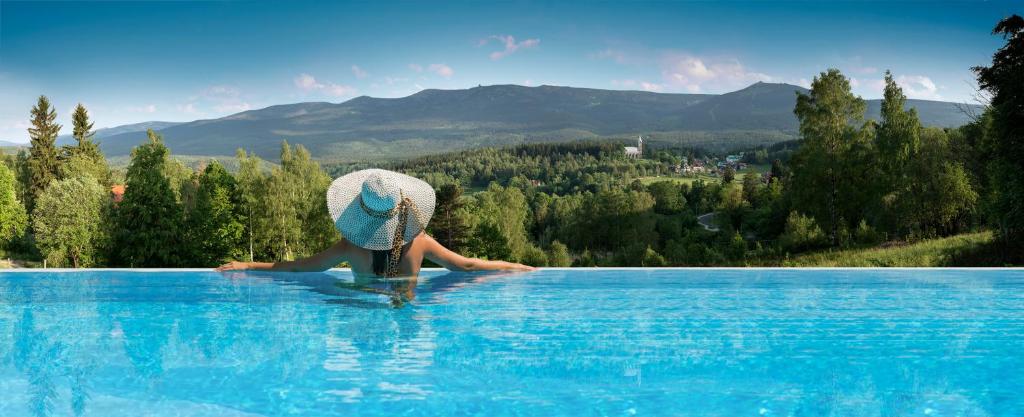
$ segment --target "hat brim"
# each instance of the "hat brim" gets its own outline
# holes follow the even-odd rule
[[[376,174],[386,175],[394,179],[405,197],[411,199],[417,210],[410,210],[408,219],[404,233],[405,241],[410,242],[427,226],[435,208],[436,198],[433,188],[425,182],[410,176],[390,171],[378,169],[368,169],[350,173],[334,180],[328,189],[326,198],[330,215],[338,231],[350,242],[360,247],[371,250],[387,250],[392,248],[395,232],[400,222],[399,216],[384,218],[372,216],[364,210],[359,201],[363,183],[370,176]]]

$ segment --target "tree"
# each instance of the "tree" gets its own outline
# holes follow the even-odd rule
[[[670,181],[661,181],[650,184],[647,188],[648,192],[654,197],[655,201],[654,211],[660,214],[679,214],[686,206],[686,200],[680,186]]]
[[[567,246],[556,240],[551,243],[548,264],[553,267],[568,267],[572,265],[573,261]]]
[[[14,174],[6,165],[0,164],[0,243],[6,246],[13,240],[23,236],[28,223],[26,210],[17,197],[15,183],[15,178]]]
[[[476,203],[473,211],[479,219],[480,224],[489,225],[499,232],[507,243],[510,256],[514,260],[522,260],[530,244],[526,231],[526,222],[529,217],[529,208],[524,194],[517,188],[504,187],[492,182],[487,191],[479,193],[476,197]]]
[[[916,205],[914,201],[915,196],[909,189],[913,181],[921,179],[911,177],[910,166],[919,153],[921,125],[915,109],[904,110],[906,99],[901,88],[897,84],[888,70],[885,75],[885,85],[884,95],[881,105],[881,122],[876,130],[875,145],[878,152],[877,159],[880,173],[875,181],[876,186],[879,190],[875,198],[881,204],[877,205],[879,212],[875,214],[886,229],[899,235],[904,235],[909,231],[907,217],[913,214],[909,211]]]
[[[732,166],[728,166],[723,170],[722,179],[722,184],[726,185],[731,184],[734,179],[736,174],[735,170]]]
[[[53,181],[38,198],[33,215],[33,227],[37,247],[49,263],[54,266],[70,265],[75,268],[94,265],[97,260],[98,246],[103,241],[101,224],[104,206],[109,200],[107,191],[90,175]]]
[[[261,160],[255,155],[247,155],[244,150],[238,149],[236,156],[239,163],[239,170],[236,176],[236,194],[235,199],[238,203],[237,208],[240,221],[243,225],[243,237],[247,246],[248,258],[250,262],[255,261],[255,256],[257,227],[261,224],[264,219],[259,209],[266,179],[260,170]]]
[[[962,164],[956,161],[949,148],[949,139],[944,130],[935,128],[927,128],[922,131],[920,149],[916,157],[909,165],[909,172],[914,180],[907,186],[908,202],[904,218],[910,229],[925,237],[938,234],[946,234],[957,231],[974,208],[978,197],[971,184]]]
[[[437,200],[435,213],[430,223],[431,234],[443,245],[459,253],[465,247],[469,229],[462,214],[461,210],[465,204],[462,200],[462,187],[457,183],[445,183],[436,192]]]
[[[309,152],[300,144],[291,149],[287,142],[283,142],[281,154],[281,171],[282,179],[287,185],[288,200],[294,205],[300,226],[300,234],[295,246],[298,256],[306,256],[324,250],[339,239],[339,235],[329,214],[325,196],[332,180],[312,158]]]
[[[149,141],[133,149],[126,180],[126,191],[115,212],[116,234],[114,238],[116,251],[115,255],[120,264],[132,267],[172,267],[185,265],[183,211],[175,196],[171,183],[165,174],[165,167],[169,162],[169,152],[160,135],[148,129],[147,134]]]
[[[796,252],[819,247],[825,244],[827,239],[821,229],[812,218],[800,214],[794,211],[790,213],[787,219],[784,232],[780,235],[779,242],[782,249],[791,252]]]
[[[214,160],[204,170],[200,176],[194,208],[189,212],[188,221],[191,246],[195,249],[192,259],[199,266],[216,266],[230,259],[237,259],[241,253],[239,249],[244,227],[237,217],[234,199],[237,194],[235,180],[224,168],[221,164]]]
[[[865,127],[861,126],[866,106],[863,100],[853,95],[848,81],[837,69],[831,69],[815,77],[809,94],[797,93],[797,103],[794,111],[800,123],[801,145],[793,157],[792,177],[795,206],[805,210],[828,230],[832,245],[837,244],[841,218],[857,222],[862,216],[853,213],[863,210],[863,198],[858,198],[864,191],[857,170],[863,169],[864,162],[856,152],[865,142]]]
[[[80,102],[74,110],[72,115],[73,129],[73,136],[76,141],[76,145],[70,149],[72,154],[80,154],[85,155],[95,160],[105,160],[104,156],[100,150],[98,144],[93,140],[95,133],[93,130],[94,122],[91,121],[87,110]]]
[[[991,101],[993,140],[993,157],[989,166],[992,177],[992,203],[990,214],[997,229],[997,235],[1009,253],[1016,254],[1024,253],[1024,178],[1021,174],[1024,170],[1024,17],[1013,15],[1000,21],[994,28],[993,34],[1002,35],[1007,43],[994,54],[991,66],[972,68],[977,75],[979,86],[991,94]]]
[[[30,145],[28,161],[29,179],[29,190],[26,204],[30,211],[34,206],[35,200],[52,181],[58,178],[59,170],[58,153],[55,142],[62,125],[55,123],[57,115],[49,100],[46,96],[40,96],[36,105],[31,109],[31,126],[28,130],[30,137]]]

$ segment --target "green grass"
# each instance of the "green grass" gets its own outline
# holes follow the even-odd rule
[[[916,243],[899,246],[825,251],[798,255],[788,259],[765,262],[765,266],[810,267],[938,267],[961,266],[1002,266],[992,262],[987,254],[993,247],[993,233],[987,231],[921,241]]]
[[[656,182],[667,181],[679,184],[691,185],[698,180],[702,180],[708,183],[721,183],[721,177],[708,175],[684,176],[651,176],[638,178],[642,184],[649,185]],[[747,169],[737,172],[733,184],[737,185],[742,183],[744,177],[749,174],[754,174],[759,175],[764,172],[770,170],[770,165],[748,165]]]

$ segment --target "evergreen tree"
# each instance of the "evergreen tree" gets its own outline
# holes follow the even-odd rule
[[[445,183],[436,192],[436,204],[435,213],[430,223],[431,234],[444,246],[454,251],[459,252],[465,248],[469,230],[461,211],[464,205],[462,198],[462,187],[457,183]]]
[[[80,102],[76,107],[72,115],[73,129],[73,136],[76,140],[76,144],[71,151],[72,154],[83,154],[91,158],[98,160],[103,160],[104,156],[100,150],[98,144],[93,140],[95,133],[93,130],[94,123],[90,120],[88,111]]]
[[[244,227],[237,217],[234,199],[237,194],[235,180],[224,168],[221,164],[214,160],[204,170],[198,181],[198,188],[194,206],[188,217],[190,241],[194,250],[191,262],[198,266],[216,266],[230,259],[237,259],[241,253],[239,249]]]
[[[148,142],[134,148],[126,177],[126,190],[123,199],[115,211],[116,233],[114,238],[116,251],[115,256],[121,265],[133,267],[168,267],[183,266],[187,263],[183,257],[184,233],[182,208],[176,199],[170,181],[164,174],[170,154],[160,135],[148,129]]]
[[[25,208],[18,199],[16,192],[16,187],[14,174],[6,165],[0,164],[0,244],[7,245],[13,240],[23,236],[27,225],[27,214]]]
[[[46,96],[40,96],[36,105],[31,111],[31,126],[28,130],[30,137],[30,147],[28,161],[29,178],[28,197],[26,204],[30,211],[34,206],[35,200],[52,181],[58,178],[59,168],[58,153],[55,142],[61,128],[55,121],[57,116],[55,110]]]
[[[1006,44],[994,54],[992,64],[987,67],[977,67],[973,69],[977,75],[979,86],[991,94],[992,124],[992,159],[989,166],[992,177],[992,205],[990,212],[1000,240],[1007,252],[1017,258],[1024,257],[1024,212],[1024,136],[1024,17],[1013,15],[1000,21],[992,32],[1005,38]]]
[[[52,182],[38,198],[32,220],[36,246],[51,266],[89,267],[96,263],[99,243],[103,241],[101,224],[104,206],[109,200],[107,191],[91,176],[86,175]]]
[[[836,69],[831,69],[816,76],[809,94],[797,93],[797,103],[794,111],[800,123],[801,146],[793,157],[792,175],[795,206],[807,212],[825,227],[833,245],[837,244],[842,220],[859,221],[862,216],[849,214],[863,209],[861,198],[855,198],[865,191],[862,187],[863,175],[858,174],[864,162],[856,152],[865,140],[865,128],[861,126],[866,108],[865,102],[851,92],[849,81]]]

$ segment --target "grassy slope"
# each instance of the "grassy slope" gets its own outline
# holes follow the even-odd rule
[[[811,267],[937,267],[960,266],[996,266],[981,258],[985,258],[984,253],[990,249],[993,242],[993,233],[986,231],[923,241],[908,245],[883,248],[879,247],[859,249],[836,250],[802,254],[789,259],[765,261],[764,266]]]

